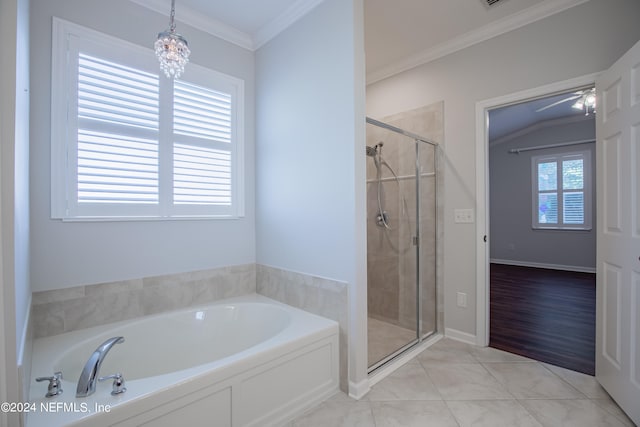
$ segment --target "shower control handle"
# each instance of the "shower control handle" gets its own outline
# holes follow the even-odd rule
[[[113,386],[112,390],[111,395],[118,395],[126,392],[125,381],[123,375],[120,373],[117,373],[102,377],[97,380],[104,381],[109,379],[113,379]]]
[[[46,393],[45,397],[49,398],[52,397],[57,396],[63,393],[62,385],[61,380],[62,382],[62,372],[59,371],[54,373],[54,375],[50,377],[39,377],[35,379],[38,382],[49,381],[47,393]]]

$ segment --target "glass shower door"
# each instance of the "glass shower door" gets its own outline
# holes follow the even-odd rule
[[[436,289],[437,243],[437,144],[393,126],[367,118],[367,252],[368,296],[368,362],[370,373],[437,331],[437,293]],[[440,104],[420,111],[438,119],[441,108]],[[441,119],[426,122],[441,123]]]
[[[367,129],[367,252],[368,296],[368,362],[370,370],[375,369],[406,348],[415,344],[419,338],[419,314],[417,286],[418,276],[417,201],[418,181],[416,173],[416,145],[413,139],[388,129],[368,124]]]

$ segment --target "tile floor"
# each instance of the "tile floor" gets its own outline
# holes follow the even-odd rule
[[[290,423],[285,427],[386,427],[390,426],[477,427],[549,427],[553,426],[598,427],[635,426],[592,377],[490,348],[481,348],[448,339],[442,339],[374,386],[368,394],[358,402],[340,392]]]

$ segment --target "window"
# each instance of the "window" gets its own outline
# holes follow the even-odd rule
[[[591,163],[589,151],[583,151],[558,155],[538,156],[532,158],[533,180],[533,228],[544,229],[591,230]]]
[[[52,110],[52,217],[66,219],[237,217],[243,215],[243,81],[190,63],[183,79],[173,81],[161,75],[154,51],[54,18]]]

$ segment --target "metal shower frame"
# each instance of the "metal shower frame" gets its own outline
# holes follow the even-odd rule
[[[416,321],[416,339],[398,349],[381,360],[368,367],[368,374],[372,373],[400,355],[437,333],[438,327],[438,313],[437,309],[438,293],[437,289],[438,229],[438,173],[439,169],[438,154],[437,150],[440,145],[435,142],[416,134],[369,117],[366,117],[366,123],[397,133],[412,139],[415,145],[415,154],[416,198],[420,201],[420,181],[421,181],[419,149],[420,149],[420,143],[425,143],[434,147],[434,177],[435,181],[434,190],[434,197],[436,205],[434,209],[435,231],[434,247],[435,251],[434,273],[435,291],[435,307],[434,318],[435,330],[424,336],[422,329],[422,281],[420,223],[420,203],[416,203],[416,231],[413,237],[416,248],[416,273],[417,289],[416,308],[417,312]]]

